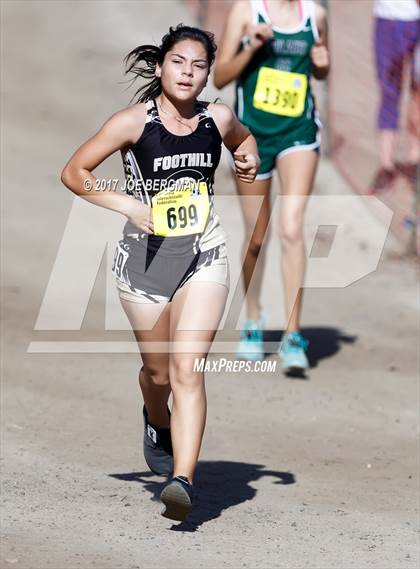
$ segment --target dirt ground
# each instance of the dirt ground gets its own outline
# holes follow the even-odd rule
[[[81,330],[35,330],[35,325],[66,226],[74,196],[59,183],[59,173],[72,151],[115,111],[127,104],[129,97],[122,84],[122,57],[135,45],[159,39],[170,23],[191,21],[182,2],[164,2],[2,2],[3,39],[2,250],[2,394],[1,433],[2,525],[1,567],[21,569],[122,569],[308,568],[407,569],[419,566],[418,325],[418,275],[414,263],[396,258],[400,246],[389,234],[380,256],[372,243],[386,233],[386,227],[367,205],[347,200],[353,194],[329,161],[323,157],[315,189],[316,197],[335,197],[334,207],[347,210],[344,252],[358,250],[357,266],[373,262],[373,269],[348,286],[313,286],[306,290],[303,331],[310,341],[311,370],[307,380],[285,378],[281,373],[207,373],[208,421],[196,479],[197,501],[188,523],[174,524],[160,516],[159,494],[164,481],[148,472],[141,453],[141,402],[137,385],[139,358],[130,348],[123,354],[109,348],[90,353],[60,349],[55,354],[36,350],[37,343],[76,342],[133,342],[128,330],[104,330],[104,276],[111,268],[102,264]],[[277,259],[268,265],[262,299],[270,318],[267,339],[276,344],[276,329],[281,328],[281,294]],[[215,190],[233,197],[234,189],[226,165],[220,167]],[[121,175],[120,158],[114,155],[103,168],[104,175]],[[218,334],[217,345],[232,346],[238,331],[226,329]],[[233,273],[238,270],[239,236],[229,244]],[[236,224],[236,211],[223,211],[225,226]],[[212,361],[233,357],[230,348],[210,355]],[[70,299],[57,296],[57,314]],[[345,257],[342,269],[355,260]],[[360,229],[360,216],[367,220]]]

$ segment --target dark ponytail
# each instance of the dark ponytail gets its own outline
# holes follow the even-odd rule
[[[130,80],[132,85],[139,76],[149,80],[146,84],[139,88],[132,97],[131,101],[138,95],[137,102],[144,102],[150,99],[156,98],[161,92],[161,79],[155,76],[156,65],[160,60],[160,48],[152,45],[143,45],[132,50],[124,59],[126,66],[125,74],[133,73],[134,77]]]
[[[161,80],[155,74],[157,64],[162,65],[166,53],[172,49],[178,42],[188,39],[200,42],[206,48],[209,71],[215,59],[216,46],[213,34],[194,27],[180,25],[170,28],[168,33],[162,39],[161,46],[147,45],[140,46],[134,49],[123,59],[126,66],[125,74],[133,74],[131,85],[139,77],[149,80],[138,89],[132,97],[131,101],[137,97],[136,102],[145,102],[158,96],[161,92]]]

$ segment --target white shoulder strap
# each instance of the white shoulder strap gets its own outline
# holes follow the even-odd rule
[[[315,5],[314,0],[301,0],[302,4],[303,15],[305,19],[309,18],[310,20],[313,33],[315,41],[319,41],[320,35],[317,27],[315,13]]]
[[[268,15],[265,7],[264,0],[251,0],[252,13],[253,21],[253,25],[258,24],[259,20],[259,15],[261,15],[265,22],[270,23],[270,19]]]

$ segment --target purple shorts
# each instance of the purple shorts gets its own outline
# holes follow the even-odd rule
[[[381,90],[381,100],[378,118],[378,129],[390,129],[394,130],[398,128],[399,109],[404,63],[408,61],[413,64],[414,53],[419,40],[420,20],[414,21],[405,21],[376,18],[375,25],[375,51],[377,72]],[[414,81],[414,68],[412,64],[412,81]]]

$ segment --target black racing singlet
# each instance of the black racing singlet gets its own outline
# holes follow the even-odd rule
[[[158,113],[155,100],[146,102],[147,118],[143,133],[137,142],[122,152],[126,181],[126,193],[133,196],[152,207],[155,230],[156,234],[150,235],[143,233],[135,226],[128,221],[123,230],[125,236],[136,239],[140,247],[147,247],[149,252],[165,256],[178,255],[189,255],[208,250],[225,242],[226,237],[214,208],[214,174],[220,160],[222,139],[219,131],[207,107],[209,103],[197,102],[197,109],[199,116],[198,127],[191,134],[180,136],[173,134],[166,129]]]

